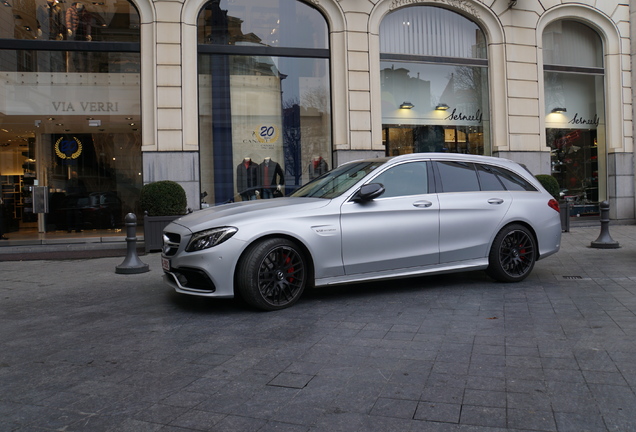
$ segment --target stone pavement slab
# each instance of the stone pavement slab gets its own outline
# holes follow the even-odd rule
[[[308,291],[297,305],[281,312],[257,312],[237,300],[211,300],[177,295],[162,283],[159,254],[141,256],[152,271],[136,275],[115,274],[121,258],[0,262],[0,431],[288,431],[292,432],[345,431],[636,431],[636,225],[610,226],[611,236],[622,245],[620,249],[592,249],[588,245],[599,236],[599,228],[576,227],[564,234],[561,252],[538,263],[529,279],[519,284],[496,284],[481,272],[426,277]]]

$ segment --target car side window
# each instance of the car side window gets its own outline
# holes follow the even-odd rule
[[[480,189],[477,173],[473,164],[464,162],[448,161],[443,162],[439,161],[437,165],[441,181],[441,192],[447,193],[450,192],[460,192],[479,191]]]
[[[412,162],[410,163],[404,163],[390,168],[380,174],[372,180],[372,183],[380,183],[384,186],[385,191],[380,198],[425,194],[428,193],[428,174],[426,162]]]
[[[531,184],[520,176],[504,168],[498,167],[492,167],[493,170],[504,185],[508,191],[537,191],[537,189]]]
[[[476,164],[480,185],[482,191],[497,191],[506,190],[506,189],[493,170],[491,166],[487,165]]]

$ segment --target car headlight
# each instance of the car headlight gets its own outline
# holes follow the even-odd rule
[[[236,227],[221,227],[207,230],[194,233],[190,241],[185,250],[188,252],[197,251],[213,247],[219,245],[233,236],[238,230]]]

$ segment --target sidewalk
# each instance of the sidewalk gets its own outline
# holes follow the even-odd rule
[[[620,243],[620,249],[593,249],[588,246],[599,236],[599,227],[575,227],[564,235],[560,253],[538,262],[530,278],[518,284],[497,284],[480,272],[426,277],[308,291],[295,307],[272,313],[256,312],[237,300],[212,300],[177,295],[161,282],[160,254],[140,256],[151,271],[131,276],[114,273],[123,257],[91,259],[0,262],[0,431],[142,431],[376,432],[636,431],[636,225],[609,225],[612,238]]]

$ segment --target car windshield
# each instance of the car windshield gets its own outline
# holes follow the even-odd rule
[[[385,163],[387,159],[379,159],[371,161],[361,161],[348,163],[326,173],[295,191],[291,196],[296,197],[312,197],[330,199],[340,196],[352,186],[378,167]]]

